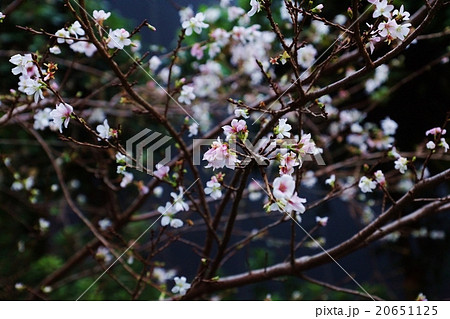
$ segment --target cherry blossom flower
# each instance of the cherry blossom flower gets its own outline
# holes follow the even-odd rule
[[[403,41],[410,31],[411,23],[402,23],[404,24],[397,25],[395,29],[395,37],[402,41]]]
[[[110,12],[106,12],[103,10],[94,10],[93,13],[93,17],[98,24],[103,25],[103,22],[109,18],[111,14]]]
[[[73,111],[73,107],[70,105],[66,103],[58,103],[60,104],[56,105],[56,109],[55,109],[50,112],[50,116],[52,117],[55,124],[59,129],[60,133],[62,133],[62,126],[64,125],[65,128],[67,128],[70,120],[71,115]]]
[[[34,122],[33,127],[36,130],[43,130],[49,126],[51,122],[50,121],[51,117],[50,115],[51,109],[49,108],[45,108],[45,109],[37,111],[33,118],[34,118]]]
[[[53,290],[54,289],[50,286],[45,286],[41,288],[42,292],[47,294],[52,292]]]
[[[158,69],[162,62],[158,56],[152,56],[149,61],[149,67],[150,71],[154,72]]]
[[[373,192],[371,191],[376,188],[376,182],[371,179],[370,179],[365,176],[362,176],[360,180],[358,186],[363,193]]]
[[[283,175],[283,176],[275,178],[273,182],[273,196],[277,199],[285,199],[290,197],[293,195],[295,188],[295,182],[292,176],[288,175]]]
[[[188,105],[190,105],[192,101],[193,100],[197,97],[196,96],[194,93],[194,87],[190,85],[184,85],[181,90],[180,95],[178,98],[178,100],[180,103],[184,103]]]
[[[297,151],[300,156],[304,156],[307,154],[316,155],[321,153],[324,151],[320,148],[316,147],[316,146],[315,142],[311,139],[311,134],[309,133],[307,134],[302,134],[300,140],[296,146]]]
[[[434,142],[433,141],[429,141],[426,145],[427,149],[433,150],[434,149],[435,149],[436,146]]]
[[[156,279],[160,284],[164,284],[167,281],[173,278],[176,274],[176,270],[172,269],[166,271],[166,270],[160,267],[156,267],[153,269],[152,276],[152,277]]]
[[[116,159],[116,163],[121,164],[125,164],[126,162],[126,156],[121,153],[117,152],[119,153],[116,153],[115,157]]]
[[[204,54],[204,51],[205,47],[200,45],[199,43],[195,43],[192,47],[190,52],[192,56],[199,60],[203,58]]]
[[[242,117],[246,119],[249,118],[248,114],[248,110],[240,108],[236,108],[234,111],[235,116],[240,117]]]
[[[122,180],[120,184],[121,187],[124,188],[132,182],[134,178],[133,174],[128,172],[123,172],[123,176]]]
[[[189,126],[188,130],[189,128],[189,133],[188,137],[196,136],[198,134],[198,130],[199,126],[198,123],[193,123]]]
[[[173,205],[176,211],[183,211],[181,210],[187,211],[189,210],[189,206],[183,199],[184,192],[182,187],[180,185],[179,189],[179,193],[178,196],[175,192],[171,192],[170,194],[173,199],[174,200]]]
[[[325,184],[328,185],[329,185],[334,188],[335,184],[336,178],[335,174],[332,174],[329,178],[325,180]]]
[[[230,125],[226,125],[222,127],[226,136],[226,141],[231,140],[229,139],[234,140],[238,137],[242,140],[246,140],[248,133],[246,121],[242,120],[233,119],[231,123],[231,127]]]
[[[445,138],[441,138],[440,141],[439,146],[443,147],[444,148],[444,152],[447,152],[449,149],[449,145],[446,141]]]
[[[241,162],[237,158],[236,153],[230,150],[228,144],[221,142],[219,137],[218,140],[213,142],[210,149],[204,154],[203,160],[209,161],[206,168],[212,167],[213,169],[226,167],[231,169],[235,169],[235,164]]]
[[[290,137],[290,133],[289,133],[292,128],[293,127],[289,124],[287,124],[287,119],[283,118],[278,120],[280,121],[279,122],[278,126],[275,127],[274,132],[275,133],[277,138],[281,139],[285,137]]]
[[[221,186],[221,185],[218,181],[216,176],[212,176],[210,181],[208,181],[206,185],[207,187],[204,189],[205,193],[205,194],[209,195],[214,199],[216,200],[222,197]]]
[[[381,127],[385,135],[395,135],[395,133],[398,127],[398,124],[389,117],[386,117],[385,119],[381,121]]]
[[[118,165],[116,170],[117,174],[124,174],[126,171],[126,166],[122,165]]]
[[[165,166],[159,163],[157,164],[156,165],[156,171],[153,172],[153,175],[158,178],[162,180],[163,179],[168,176],[169,170],[170,172],[170,168],[169,166]]]
[[[307,171],[303,177],[301,182],[302,184],[303,185],[308,188],[312,188],[317,182],[317,177],[315,177],[315,173],[312,171]]]
[[[209,7],[211,8],[207,8],[204,13],[205,15],[205,21],[212,23],[216,22],[220,17],[221,15],[221,10],[217,8]]]
[[[382,171],[381,170],[377,170],[374,174],[376,181],[379,185],[384,186],[386,185],[386,182],[385,177]]]
[[[254,180],[253,180],[249,183],[248,190],[249,194],[248,196],[250,201],[256,201],[260,199],[261,199],[262,195],[261,188],[260,184]]]
[[[47,232],[50,226],[50,222],[47,220],[43,218],[39,218],[38,222],[39,224],[39,229],[42,233]]]
[[[178,228],[182,227],[184,223],[181,219],[175,218],[174,217],[177,213],[178,212],[175,208],[173,204],[169,202],[167,202],[164,208],[163,206],[158,207],[157,211],[163,215],[161,219],[161,225],[164,227],[168,225],[169,225],[174,228]]]
[[[112,49],[115,48],[122,49],[126,46],[127,46],[131,44],[131,40],[129,38],[130,35],[129,32],[122,28],[112,31],[110,28],[109,34],[109,38],[108,36],[107,43],[108,47]]]
[[[429,135],[433,135],[435,136],[439,134],[444,135],[446,134],[446,130],[439,127],[436,127],[431,129],[427,131],[426,131],[425,135],[427,136]]]
[[[250,2],[251,10],[246,14],[250,17],[252,16],[261,10],[261,5],[259,1],[257,0],[250,0]]]
[[[407,158],[401,157],[400,157],[394,162],[395,166],[395,169],[399,170],[401,174],[405,174],[406,170],[407,170],[407,166],[408,162]]]
[[[6,16],[6,15],[1,12],[0,13],[0,23],[3,22],[3,21]]]
[[[386,18],[390,18],[391,14],[390,13],[394,8],[394,6],[389,4],[388,4],[387,0],[383,0],[378,2],[373,2],[374,5],[375,3],[376,8],[373,13],[373,18],[377,18],[378,17],[383,16]]]
[[[400,10],[396,9],[393,11],[392,16],[396,18],[397,19],[402,18],[400,19],[404,21],[409,20],[410,14],[408,11],[404,11],[404,5],[402,4],[400,8]]]
[[[98,125],[96,128],[97,131],[100,137],[99,139],[98,137],[99,142],[101,139],[108,139],[113,136],[114,136],[113,130],[110,129],[107,119],[106,118],[103,122],[103,124]]]
[[[318,5],[312,9],[310,10],[314,13],[318,13],[322,12],[322,11],[324,7],[324,5],[322,4],[320,4]]]
[[[328,217],[322,217],[316,216],[316,223],[323,227],[325,227],[326,226],[328,221]]]
[[[381,41],[381,37],[377,36],[372,36],[369,40],[368,46],[369,44],[370,53],[372,54],[375,48],[375,44]]]
[[[243,8],[234,6],[230,6],[227,10],[228,17],[228,21],[232,22],[241,17],[245,14],[245,10]]]
[[[301,48],[297,51],[298,61],[299,65],[306,69],[307,69],[313,65],[317,51],[314,47],[314,46],[310,44]]]
[[[80,37],[81,36],[85,35],[85,31],[83,30],[79,21],[75,21],[72,25],[68,27],[68,29],[69,33],[74,35],[77,39],[79,34]]]
[[[57,30],[55,34],[55,35],[57,38],[57,43],[61,44],[64,43],[71,44],[74,42],[73,39],[70,38],[70,32],[64,28]]]
[[[180,10],[179,9],[180,22],[182,23],[186,21],[189,21],[193,16],[194,18],[194,13],[193,9],[189,6],[184,8]]]
[[[304,213],[306,209],[303,203],[306,203],[306,199],[298,197],[297,192],[290,197],[291,198],[286,199],[285,211],[289,213],[293,211],[297,212],[297,217],[299,217],[298,214],[302,214]],[[299,221],[300,223],[301,221],[301,217]]]
[[[187,290],[189,290],[191,286],[191,284],[187,283],[187,280],[185,276],[179,277],[178,276],[174,278],[175,284],[171,291],[175,294],[179,294],[182,296],[186,294]]]
[[[213,30],[210,35],[212,39],[214,39],[216,44],[220,47],[222,47],[228,44],[229,43],[230,33],[225,30],[221,28],[216,28],[218,29]]]
[[[15,285],[15,289],[19,291],[21,291],[25,289],[26,289],[26,287],[23,283],[19,282],[18,281]]]
[[[34,97],[34,101],[36,104],[39,100],[39,98],[43,99],[44,98],[42,89],[46,86],[37,80],[30,78],[23,78],[23,76],[22,76],[19,83],[19,91],[20,91],[30,96],[33,95]]]
[[[61,54],[61,48],[60,50],[59,46],[56,45],[52,46],[50,49],[49,47],[49,52],[53,54],[57,55]]]
[[[27,74],[27,69],[31,68],[33,66],[33,62],[32,55],[30,54],[20,55],[22,54],[15,54],[17,55],[13,55],[10,59],[9,62],[17,66],[15,67],[11,70],[14,75],[22,74],[26,76]]]
[[[390,36],[389,40],[395,39],[397,36],[397,31],[398,25],[395,19],[389,19],[386,21],[384,21],[379,24],[378,29],[379,30],[382,37],[386,37]]]
[[[201,30],[210,26],[202,21],[206,20],[205,19],[205,17],[203,13],[199,12],[195,16],[190,18],[189,20],[185,21],[182,22],[182,28],[185,29],[185,34],[188,36],[192,35],[193,31],[198,34],[199,34],[203,31]]]
[[[280,175],[288,174],[291,175],[294,171],[294,167],[300,165],[300,163],[298,159],[296,154],[292,152],[287,152],[287,153],[281,156],[279,170]]]
[[[81,53],[86,55],[87,57],[91,57],[97,50],[97,49],[94,44],[91,43],[87,41],[77,41],[70,45],[70,48],[75,52]],[[80,38],[80,40],[85,40],[85,38]]]
[[[112,222],[107,218],[105,218],[100,220],[99,219],[98,224],[101,230],[105,230],[112,226]]]
[[[113,258],[113,257],[110,252],[109,249],[103,246],[99,246],[97,249],[95,256],[96,259],[103,261],[106,263],[109,263]]]

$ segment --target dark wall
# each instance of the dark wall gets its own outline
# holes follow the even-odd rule
[[[145,19],[151,24],[156,27],[157,32],[146,30],[141,33],[144,46],[155,44],[162,45],[169,48],[176,40],[176,32],[180,27],[180,22],[177,7],[182,7],[191,6],[195,12],[200,4],[217,3],[220,1],[204,0],[193,1],[183,0],[110,0],[106,0],[110,5],[110,9],[120,12],[123,16],[131,20],[137,25]]]

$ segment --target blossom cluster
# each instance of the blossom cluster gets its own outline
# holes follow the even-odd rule
[[[376,19],[381,18],[382,20],[376,29],[371,25],[368,26],[371,28],[371,37],[369,40],[369,46],[372,53],[375,47],[375,43],[379,42],[383,40],[389,43],[396,39],[403,41],[410,31],[411,24],[407,22],[410,16],[410,13],[404,10],[404,6],[403,3],[399,9],[394,9],[395,7],[386,0],[368,0],[368,2],[375,6],[372,17]]]
[[[175,215],[181,211],[189,211],[189,205],[185,202],[183,197],[185,192],[184,192],[182,187],[179,187],[179,194],[172,192],[170,194],[173,200],[172,202],[168,202],[163,206],[158,207],[157,211],[162,215],[161,222],[161,226],[167,226],[169,225],[174,228],[178,228],[182,227],[184,223],[181,219],[175,217]]]

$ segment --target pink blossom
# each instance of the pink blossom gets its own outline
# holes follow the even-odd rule
[[[290,212],[294,211],[301,214],[305,212],[306,209],[303,203],[306,203],[306,199],[305,198],[301,198],[297,196],[297,193],[295,193],[292,197],[288,198],[287,201],[285,208],[286,212]]]
[[[380,34],[382,37],[386,37],[390,36],[392,38],[390,39],[395,39],[396,37],[398,25],[395,19],[387,19],[389,20],[385,22],[381,22],[378,27],[379,32],[380,30]]]
[[[283,175],[283,176],[275,178],[275,179],[273,183],[273,194],[276,199],[286,199],[292,197],[295,189],[295,182],[292,176],[288,175]]]
[[[73,107],[70,105],[66,103],[58,103],[60,104],[56,105],[56,109],[51,111],[50,115],[53,119],[53,121],[57,127],[59,127],[60,132],[62,133],[62,126],[64,125],[65,128],[67,128],[70,120],[70,117],[73,111]]]
[[[246,122],[243,120],[232,119],[231,126],[230,125],[226,125],[222,127],[226,136],[226,140],[235,139],[235,138],[238,134],[242,134],[244,135],[240,135],[241,140],[246,138],[246,133],[248,133],[247,128]]]
[[[94,10],[93,13],[93,18],[97,21],[95,22],[99,23],[101,26],[105,20],[109,18],[111,14],[110,12],[106,12],[103,10]]]
[[[231,169],[235,169],[235,164],[241,162],[237,158],[236,153],[230,150],[228,144],[221,142],[219,137],[218,140],[213,142],[210,149],[204,154],[203,160],[209,161],[206,168],[212,167],[213,169],[226,167]]]
[[[294,171],[294,167],[300,165],[300,162],[299,162],[296,154],[292,152],[288,152],[282,156],[280,162],[279,171],[280,175],[289,174],[289,175],[293,173]]]
[[[328,217],[322,217],[316,216],[316,221],[320,226],[324,227],[326,226],[328,221]]]
[[[250,17],[252,16],[261,10],[261,5],[258,0],[251,0],[250,2],[251,10],[246,14]]]
[[[192,47],[190,52],[192,56],[199,60],[203,58],[204,52],[203,52],[205,48],[206,47],[202,47],[199,43],[195,43]]]
[[[431,129],[427,131],[426,131],[425,135],[427,136],[431,134],[431,135],[435,135],[436,136],[438,134],[444,135],[446,134],[446,130],[439,127],[436,127]]]
[[[381,37],[375,36],[374,36],[369,39],[369,46],[371,54],[372,54],[375,48],[375,44],[381,41]]]
[[[168,175],[170,168],[161,164],[156,164],[156,168],[157,170],[153,172],[153,175],[160,179],[164,179],[164,177],[168,176]]]
[[[124,188],[133,181],[134,177],[132,173],[127,172],[123,172],[123,176],[124,175],[120,184],[121,187]]]

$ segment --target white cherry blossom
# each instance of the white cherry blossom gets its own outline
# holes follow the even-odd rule
[[[408,161],[407,158],[403,157],[399,157],[394,163],[395,165],[395,169],[396,169],[400,171],[400,173],[405,174],[407,169],[407,165]]]
[[[376,187],[376,182],[371,179],[370,179],[365,176],[362,176],[360,180],[358,186],[363,193],[365,193],[372,192]]]
[[[246,14],[250,17],[252,16],[261,10],[261,5],[259,1],[257,0],[250,0],[250,2],[251,10]]]
[[[179,190],[179,194],[174,193],[176,192],[171,192],[170,194],[174,201],[173,200],[173,205],[176,211],[183,211],[181,210],[188,211],[189,209],[189,205],[185,202],[183,198],[184,192],[182,187],[180,185]]]
[[[199,12],[195,16],[190,18],[189,20],[185,21],[182,22],[182,28],[185,29],[185,34],[188,36],[192,35],[193,31],[198,34],[199,34],[203,31],[201,30],[210,26],[202,21],[206,20],[205,19],[205,17],[203,13]]]
[[[122,49],[126,46],[128,46],[131,44],[131,40],[129,38],[130,35],[129,32],[122,28],[114,30],[114,31],[110,29],[108,36],[109,34],[109,36],[107,40],[107,44],[109,48],[113,49],[114,48]]]
[[[52,110],[49,115],[53,118],[53,121],[58,128],[62,134],[62,130],[63,124],[65,128],[67,128],[70,120],[70,117],[73,111],[73,107],[70,105],[66,103],[58,103],[60,104],[56,105],[56,109]]]
[[[175,284],[176,285],[172,288],[171,292],[175,294],[179,294],[182,296],[186,294],[187,290],[189,290],[191,286],[191,284],[187,283],[187,280],[185,276],[179,277],[178,276],[174,278]]]

